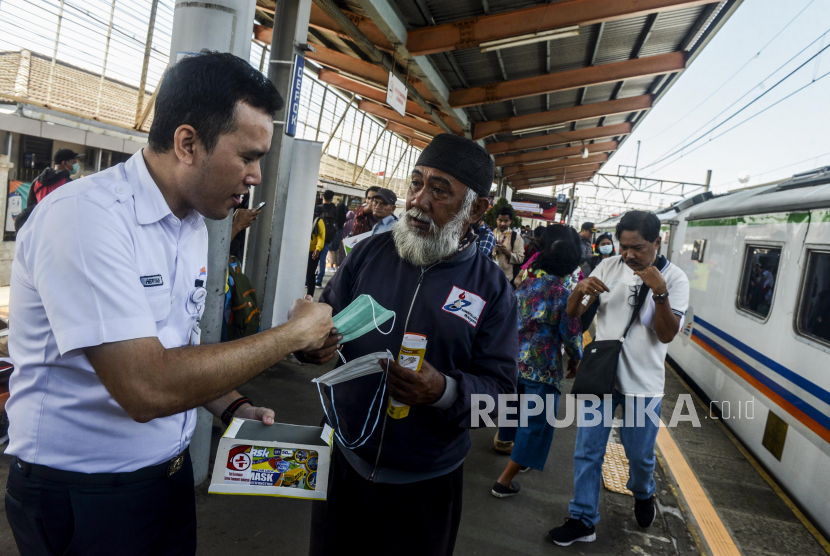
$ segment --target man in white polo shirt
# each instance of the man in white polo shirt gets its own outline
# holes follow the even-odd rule
[[[22,556],[49,554],[196,554],[196,529],[193,478],[187,449],[196,423],[196,407],[203,405],[226,422],[233,416],[273,423],[273,411],[256,407],[234,389],[294,351],[336,343],[329,306],[298,299],[287,324],[235,342],[199,346],[198,322],[204,307],[208,238],[203,218],[224,219],[252,185],[260,184],[260,160],[270,148],[274,112],[284,104],[273,85],[245,61],[230,54],[206,53],[179,61],[166,72],[158,93],[148,147],[115,167],[64,186],[41,201],[18,236],[11,277],[9,350],[15,369],[10,381],[8,453],[14,455],[5,500],[8,519]]]
[[[656,516],[654,500],[656,486],[653,476],[655,461],[654,446],[658,430],[660,409],[664,388],[665,360],[667,346],[681,329],[689,298],[689,283],[684,271],[657,255],[661,243],[659,219],[652,212],[631,211],[622,216],[616,230],[621,255],[604,259],[587,279],[578,284],[568,299],[567,314],[574,319],[599,299],[596,340],[620,340],[637,306],[639,289],[645,284],[650,290],[634,323],[626,336],[619,360],[611,414],[622,404],[624,421],[620,429],[620,437],[629,461],[629,480],[626,487],[634,493],[636,522],[643,528],[650,526]],[[577,541],[590,542],[596,539],[595,526],[599,521],[599,507],[601,472],[611,425],[603,420],[591,426],[580,421],[574,455],[574,497],[569,506],[570,516],[563,525],[548,531],[548,540],[565,547]],[[646,410],[652,410],[656,421],[650,419]],[[602,416],[605,401],[596,410]],[[587,295],[588,303],[582,304]]]

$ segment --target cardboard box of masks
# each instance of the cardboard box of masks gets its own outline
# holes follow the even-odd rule
[[[267,426],[258,421],[234,419],[220,441],[209,489],[209,493],[275,496],[320,500],[326,500],[326,488],[330,463],[330,434],[321,427],[303,426],[277,423]]]

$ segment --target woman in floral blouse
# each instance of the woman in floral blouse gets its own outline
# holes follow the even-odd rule
[[[526,277],[517,290],[519,319],[519,369],[518,394],[539,396],[545,405],[545,411],[537,415],[527,415],[527,426],[500,428],[498,437],[501,442],[513,442],[512,457],[490,493],[499,498],[517,495],[521,486],[512,480],[518,472],[531,468],[542,471],[552,444],[554,428],[549,422],[555,419],[563,381],[562,346],[569,355],[569,371],[575,368],[582,356],[582,332],[579,319],[569,318],[566,313],[567,300],[570,293],[566,285],[567,278],[578,266],[580,259],[580,238],[574,229],[563,225],[554,225],[545,230],[547,247],[532,264]]]

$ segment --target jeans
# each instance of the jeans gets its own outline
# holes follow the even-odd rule
[[[326,262],[326,258],[332,242],[328,242],[324,244],[323,249],[320,254],[319,259],[319,268],[316,280],[317,284],[321,284],[325,274]]]
[[[655,398],[625,396],[615,389],[612,399],[612,416],[618,406],[623,405],[623,424],[619,427],[620,436],[629,464],[629,479],[626,486],[633,493],[635,498],[642,500],[650,498],[656,491],[656,484],[653,477],[655,462],[654,446],[659,428],[659,420],[662,398],[658,398],[654,408],[658,421],[654,423],[646,412],[643,420],[641,409],[648,408]],[[574,454],[574,496],[569,505],[569,512],[572,518],[582,520],[586,525],[595,526],[600,520],[599,511],[601,471],[612,423],[607,418],[593,426],[583,426],[583,407],[587,402],[581,401],[577,416],[579,425]],[[601,401],[596,411],[604,415],[605,401]]]

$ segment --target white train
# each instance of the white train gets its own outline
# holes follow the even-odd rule
[[[691,284],[690,305],[682,333],[669,345],[669,356],[721,412],[725,422],[826,535],[830,530],[830,166],[779,182],[710,199],[701,199],[665,218],[670,260],[686,272]]]

